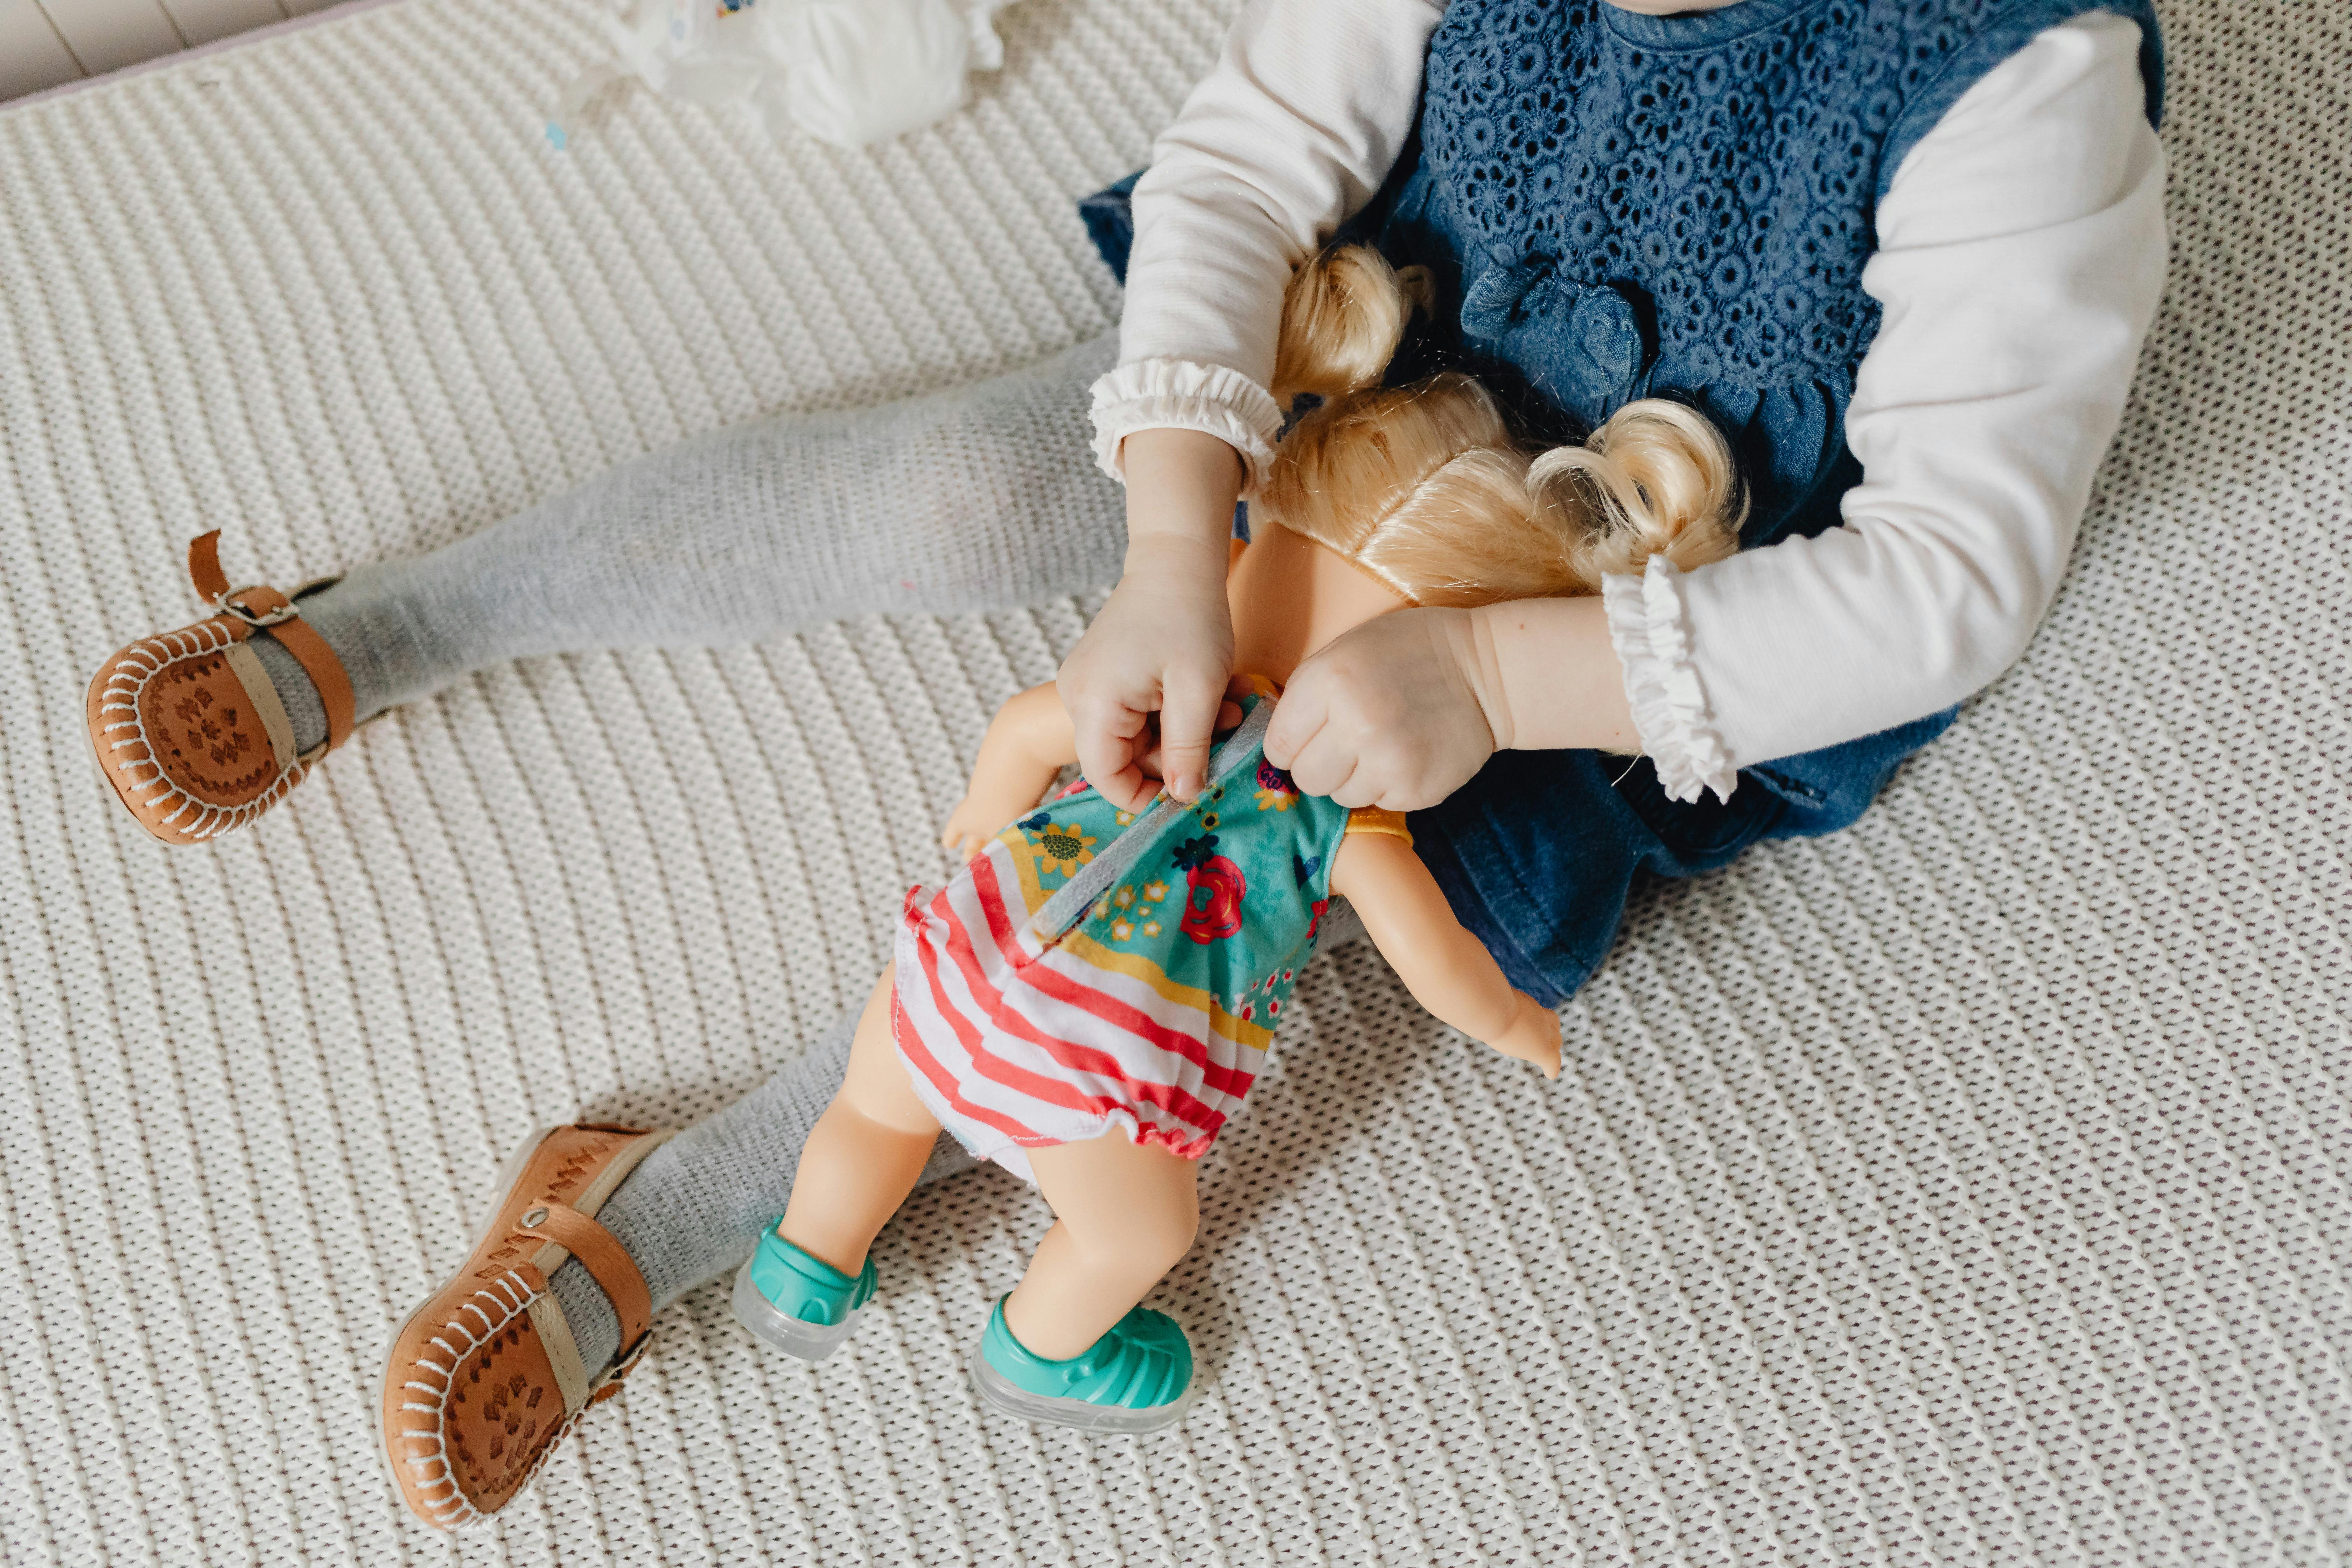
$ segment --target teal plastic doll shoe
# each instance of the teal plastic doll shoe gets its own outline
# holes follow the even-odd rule
[[[877,1276],[870,1255],[854,1279],[784,1239],[772,1228],[763,1235],[758,1248],[739,1272],[731,1296],[735,1316],[761,1341],[788,1354],[814,1363],[824,1359],[852,1333],[856,1315],[877,1292]]]
[[[1134,1434],[1160,1430],[1179,1421],[1189,1403],[1192,1374],[1192,1353],[1181,1328],[1168,1315],[1138,1306],[1081,1355],[1059,1362],[1038,1357],[1021,1345],[1007,1328],[1001,1299],[971,1362],[971,1379],[982,1400],[997,1409],[1028,1420],[1107,1434]]]

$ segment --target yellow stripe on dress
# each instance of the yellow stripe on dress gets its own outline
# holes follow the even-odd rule
[[[1064,952],[1095,968],[1125,976],[1146,985],[1171,1003],[1198,1009],[1209,1016],[1213,1031],[1239,1045],[1262,1050],[1271,1046],[1272,1029],[1229,1014],[1207,990],[1180,982],[1166,973],[1160,964],[1142,954],[1125,952],[1107,946],[1078,928],[1067,935],[1059,945]]]

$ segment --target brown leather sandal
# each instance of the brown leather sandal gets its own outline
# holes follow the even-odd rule
[[[341,745],[353,729],[354,698],[348,674],[328,642],[302,620],[293,598],[263,584],[233,589],[219,564],[216,530],[191,542],[188,570],[198,593],[220,613],[205,621],[131,644],[103,662],[88,692],[88,724],[99,767],[122,804],[149,833],[170,844],[194,844],[245,826],[286,796],[325,752]],[[326,710],[328,739],[307,752],[296,753],[285,707],[247,641],[256,630],[267,628],[310,675]]]
[[[387,1353],[378,1421],[383,1450],[402,1500],[421,1518],[445,1531],[461,1528],[495,1514],[520,1492],[587,1407],[613,1395],[644,1352],[651,1313],[649,1289],[627,1252],[593,1216],[635,1166],[672,1134],[604,1125],[565,1125],[535,1133],[509,1163],[491,1218],[466,1265],[415,1310],[395,1335]],[[622,1350],[613,1366],[598,1371],[585,1367],[548,1279],[568,1257],[577,1257],[613,1304],[620,1321]]]

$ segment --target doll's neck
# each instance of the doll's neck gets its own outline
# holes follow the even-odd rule
[[[1229,575],[1228,590],[1235,638],[1235,669],[1285,684],[1307,656],[1352,628],[1391,610],[1404,607],[1404,600],[1343,556],[1277,525],[1260,521],[1253,542],[1239,553]]]

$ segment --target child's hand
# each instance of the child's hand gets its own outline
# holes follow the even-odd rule
[[[1202,786],[1213,724],[1232,668],[1233,636],[1224,589],[1222,552],[1210,563],[1192,560],[1174,541],[1146,541],[1129,548],[1128,574],[1061,668],[1058,686],[1074,723],[1080,765],[1088,782],[1120,808],[1139,812],[1155,796],[1164,777],[1170,793],[1181,801],[1192,799]],[[1162,773],[1154,779],[1145,770],[1156,747]]]
[[[1061,668],[1057,688],[1075,727],[1076,753],[1087,780],[1125,811],[1140,811],[1160,790],[1145,764],[1157,745],[1169,794],[1188,802],[1202,788],[1213,729],[1232,668],[1234,644],[1226,591],[1231,518],[1242,475],[1239,459],[1227,443],[1199,432],[1171,428],[1138,431],[1123,444],[1129,494],[1129,542],[1122,581]]]
[[[1504,1055],[1536,1064],[1549,1079],[1558,1079],[1561,1065],[1561,1032],[1558,1015],[1528,995],[1514,990],[1517,1011],[1501,1036],[1486,1043]]]
[[[1508,704],[1502,704],[1498,734],[1491,655],[1474,611],[1417,607],[1383,614],[1337,638],[1301,664],[1286,688],[1265,737],[1265,754],[1305,793],[1329,796],[1339,805],[1410,811],[1435,805],[1473,776],[1498,747],[1508,744]]]

